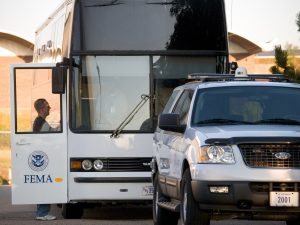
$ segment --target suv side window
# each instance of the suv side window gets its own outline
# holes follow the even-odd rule
[[[168,113],[170,110],[173,104],[173,103],[177,96],[179,92],[179,90],[175,90],[170,97],[164,108],[163,113]]]
[[[194,91],[192,90],[184,90],[176,104],[172,112],[174,113],[178,113],[180,117],[180,124],[182,124],[182,125],[187,123],[187,118],[190,106]]]

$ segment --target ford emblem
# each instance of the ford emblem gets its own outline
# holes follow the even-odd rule
[[[275,156],[277,159],[286,160],[284,159],[289,159],[291,156],[291,154],[287,152],[279,152],[275,154]]]

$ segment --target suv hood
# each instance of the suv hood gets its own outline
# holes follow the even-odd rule
[[[300,137],[300,126],[282,125],[227,125],[225,126],[214,126],[196,127],[197,133],[206,139],[213,138],[221,138],[244,137]]]

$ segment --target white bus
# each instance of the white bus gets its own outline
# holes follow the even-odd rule
[[[63,205],[63,217],[68,218],[81,218],[85,203],[143,203],[151,202],[153,189],[151,182],[152,137],[156,126],[157,115],[161,112],[173,89],[186,81],[188,73],[225,73],[228,66],[228,47],[224,0],[217,0],[66,0],[37,31],[34,52],[34,63],[11,65],[12,194],[12,204],[59,203]],[[55,131],[33,132],[33,121],[37,115],[33,105],[38,98],[45,98],[51,107],[50,115],[45,118]]]

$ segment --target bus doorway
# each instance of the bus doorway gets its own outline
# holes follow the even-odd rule
[[[12,85],[11,94],[11,106],[12,148],[12,178],[13,182],[12,189],[12,204],[19,204],[61,203],[67,202],[67,150],[65,124],[65,119],[63,119],[63,109],[65,106],[65,100],[60,94],[52,94],[51,82],[52,80],[52,68],[54,65],[46,64],[44,68],[40,63],[37,69],[35,64],[11,65],[11,81]],[[36,117],[40,118],[35,107],[43,108],[47,114],[45,123],[37,125]]]

